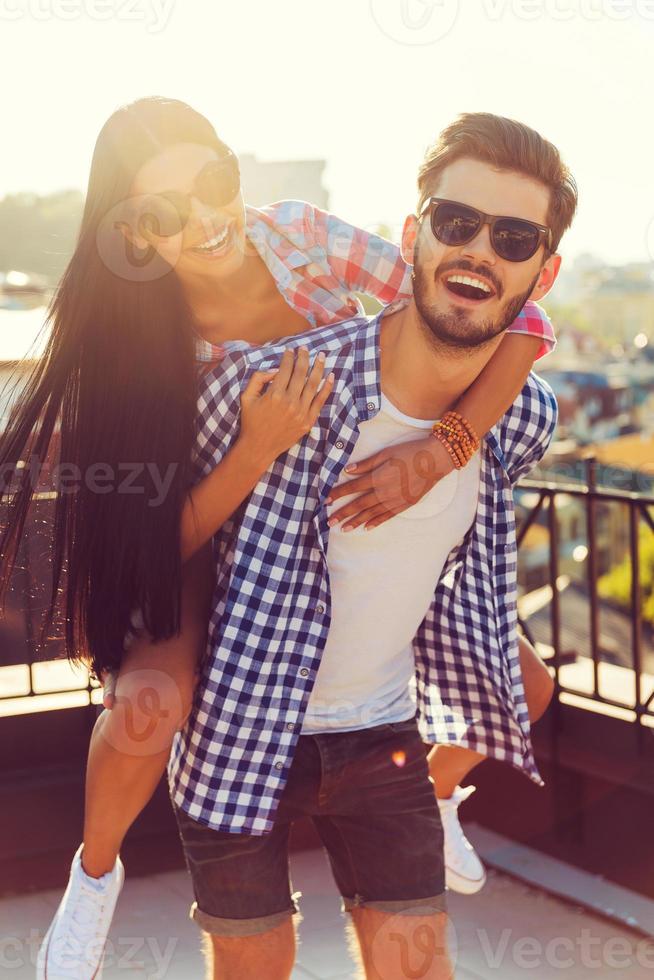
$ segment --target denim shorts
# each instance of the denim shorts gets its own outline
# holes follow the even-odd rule
[[[289,874],[289,832],[294,819],[310,817],[326,851],[345,912],[364,905],[397,914],[430,907],[439,912],[445,909],[443,834],[439,810],[416,718],[354,731],[300,735],[271,831],[259,836],[219,831],[192,820],[184,811],[173,805],[195,898],[190,915],[206,933],[230,936],[252,935],[269,930],[299,912]]]

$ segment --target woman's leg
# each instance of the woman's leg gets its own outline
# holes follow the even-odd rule
[[[138,636],[126,652],[117,681],[114,707],[99,716],[92,734],[87,766],[84,835],[82,865],[88,876],[99,877],[113,868],[127,830],[153,795],[166,766],[174,733],[184,725],[192,704],[198,660],[204,651],[213,585],[213,568],[210,542],[183,565],[181,632],[179,636],[157,644],[150,643],[147,636]]]
[[[457,787],[473,768],[485,759],[485,756],[467,748],[454,745],[433,746],[428,756],[430,773],[435,785],[436,794],[439,799],[449,799]],[[523,636],[518,637],[522,676],[530,720],[532,724],[542,716],[550,703],[554,688],[554,682],[547,668],[529,641]]]

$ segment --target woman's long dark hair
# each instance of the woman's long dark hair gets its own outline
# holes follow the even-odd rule
[[[141,608],[148,633],[156,642],[179,632],[181,593],[180,516],[190,477],[190,456],[196,429],[196,380],[192,316],[175,272],[156,255],[130,257],[118,220],[140,166],[172,144],[190,142],[225,150],[209,121],[182,102],[152,96],[119,108],[102,127],[94,150],[85,205],[76,248],[48,311],[49,341],[10,417],[0,440],[0,473],[14,469],[14,492],[7,499],[0,539],[0,595],[6,594],[34,492],[33,465],[15,469],[20,459],[45,464],[59,435],[58,462],[68,490],[57,493],[52,544],[52,591],[41,638],[52,628],[59,593],[65,594],[65,651],[72,663],[84,663],[96,674],[120,664],[132,609]]]

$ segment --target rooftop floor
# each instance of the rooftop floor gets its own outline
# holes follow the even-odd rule
[[[449,896],[449,908],[456,945],[456,980],[536,978],[540,980],[581,980],[590,976],[603,977],[617,969],[627,972],[631,980],[654,979],[654,946],[628,930],[491,869],[486,887],[475,897]],[[103,980],[205,980],[200,930],[187,916],[192,898],[190,880],[184,871],[127,879],[112,929]],[[291,854],[292,889],[302,891],[298,956],[292,980],[352,980],[359,975],[349,952],[339,900],[323,851],[315,850]],[[62,894],[56,890],[0,900],[0,974],[14,980],[33,980],[36,951]]]

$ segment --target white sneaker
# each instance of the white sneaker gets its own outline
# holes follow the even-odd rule
[[[116,903],[124,881],[124,868],[119,856],[112,871],[96,879],[86,874],[81,863],[82,843],[74,856],[67,888],[38,953],[36,970],[37,980],[97,980],[101,977],[105,946]]]
[[[458,807],[475,791],[476,787],[470,786],[464,789],[457,787],[449,799],[437,799],[444,831],[444,846],[446,881],[447,887],[453,891],[464,894],[474,894],[482,888],[486,881],[486,872],[482,863],[469,840],[465,836],[458,817]]]

